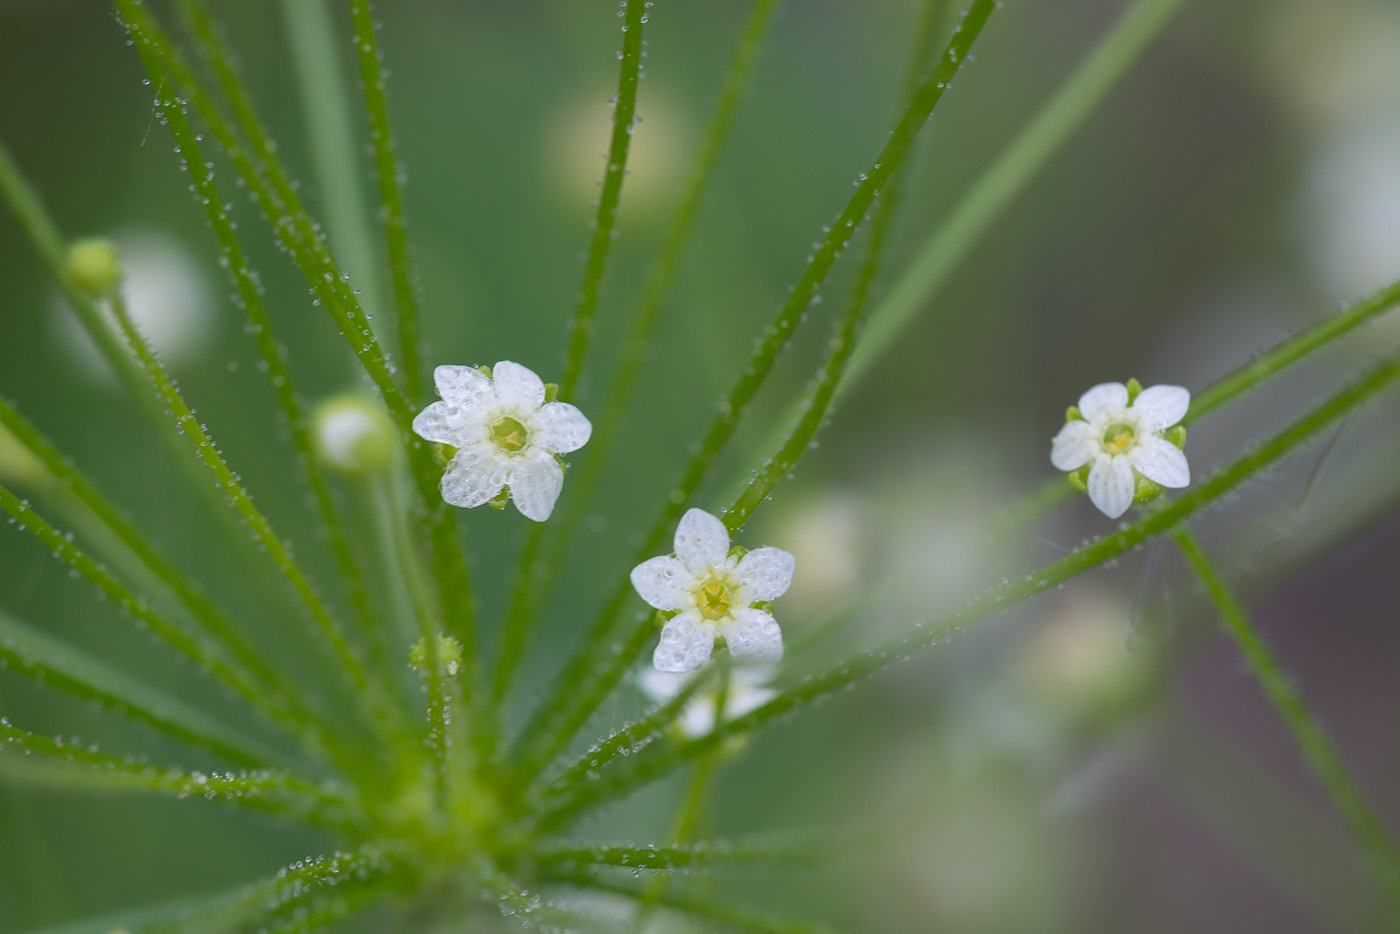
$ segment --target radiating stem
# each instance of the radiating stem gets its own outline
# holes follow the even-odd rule
[[[721,404],[692,461],[668,497],[668,501],[638,552],[640,561],[655,553],[709,470],[811,304],[839,255],[843,252],[876,197],[902,163],[912,143],[963,62],[997,3],[993,0],[975,0],[952,41],[924,81],[869,170],[859,177],[853,194],[822,239],[774,321],[766,329],[731,392]],[[601,702],[629,662],[617,654],[604,666],[598,656],[631,592],[630,583],[622,579],[566,667],[516,743],[517,783],[527,784]]]
[[[351,109],[352,99],[341,64],[341,40],[337,38],[329,0],[280,0],[281,10],[306,129],[305,135],[324,214],[328,246],[339,267],[350,274],[352,283],[358,290],[358,299],[378,339],[383,340],[383,332],[373,326],[373,316],[383,307],[378,261],[369,224],[369,209],[363,186],[363,174],[357,157],[363,146],[356,134]]]
[[[745,734],[846,687],[978,621],[1013,606],[1120,555],[1222,499],[1260,471],[1295,450],[1400,379],[1400,357],[1391,356],[1365,373],[1362,377],[1174,501],[1116,533],[1103,538],[1033,572],[988,589],[954,612],[915,625],[914,629],[871,650],[833,666],[786,691],[755,710],[723,725],[711,734],[678,747],[653,748],[642,753],[611,778],[594,780],[577,788],[573,796],[540,820],[543,826],[556,826],[571,816],[650,781],[734,736]]]
[[[80,784],[101,791],[139,791],[184,798],[197,796],[337,830],[355,832],[361,829],[357,806],[341,793],[326,786],[314,785],[289,774],[266,770],[239,773],[193,772],[135,763],[96,752],[87,747],[36,734],[16,727],[6,718],[0,717],[0,756],[21,755],[41,757],[74,768]]]
[[[379,184],[381,209],[397,314],[399,348],[407,395],[411,403],[420,403],[423,397],[423,368],[420,345],[421,338],[413,269],[409,253],[400,168],[386,100],[386,77],[369,0],[349,0]]]
[[[1355,783],[1337,750],[1293,683],[1216,568],[1184,524],[1172,529],[1172,535],[1200,577],[1222,618],[1225,629],[1241,651],[1264,692],[1288,728],[1301,753],[1357,839],[1389,899],[1395,915],[1400,918],[1400,851]]]

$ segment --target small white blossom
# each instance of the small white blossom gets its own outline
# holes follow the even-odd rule
[[[312,413],[313,437],[320,456],[333,469],[352,474],[370,473],[384,468],[390,463],[396,444],[394,426],[376,403],[353,394],[345,394],[324,400]]]
[[[435,368],[435,384],[442,401],[431,404],[415,417],[412,429],[424,439],[456,448],[439,486],[446,502],[470,509],[491,501],[507,487],[520,513],[539,523],[548,519],[562,489],[563,470],[556,456],[578,450],[589,440],[592,425],[574,405],[546,401],[546,386],[532,370],[510,361],[499,361],[488,376],[474,367],[448,365]]]
[[[723,722],[732,721],[767,703],[778,693],[767,686],[774,676],[774,668],[765,666],[731,668],[725,695]],[[717,678],[712,683],[698,690],[681,709],[676,726],[683,735],[692,739],[708,735],[716,726],[721,686]],[[703,676],[701,671],[681,673],[661,671],[655,668],[646,668],[638,673],[637,685],[641,691],[658,704],[664,704],[675,698],[696,678]]]
[[[1093,504],[1111,519],[1124,514],[1142,489],[1139,477],[1165,488],[1182,489],[1190,484],[1189,466],[1182,450],[1162,435],[1184,417],[1190,405],[1190,392],[1181,386],[1159,385],[1143,389],[1130,401],[1130,389],[1122,383],[1102,383],[1083,393],[1078,403],[1078,417],[1071,417],[1052,441],[1051,461],[1059,470],[1074,471],[1090,464],[1085,486]]]
[[[635,567],[629,576],[639,595],[650,605],[664,612],[677,611],[664,625],[652,662],[662,672],[684,672],[696,669],[710,658],[716,639],[724,639],[731,655],[757,662],[775,662],[782,657],[782,634],[772,614],[754,604],[766,604],[788,591],[796,563],[792,554],[774,547],[762,547],[742,555],[731,555],[728,530],[720,519],[702,510],[691,508],[681,519],[674,541],[675,555],[655,557]]]

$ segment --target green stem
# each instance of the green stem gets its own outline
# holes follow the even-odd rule
[[[651,343],[651,336],[674,281],[720,155],[728,139],[740,101],[777,5],[777,0],[756,0],[736,45],[722,83],[721,92],[683,196],[668,229],[662,250],[648,271],[641,298],[633,312],[622,354],[613,374],[602,415],[590,441],[589,457],[585,459],[575,480],[571,504],[552,552],[556,563],[581,518],[622,424],[640,369]]]
[[[694,458],[668,497],[668,502],[638,552],[642,561],[655,552],[706,475],[777,358],[816,297],[831,268],[866,215],[875,198],[902,164],[913,142],[960,67],[996,5],[996,0],[975,0],[946,51],[939,58],[868,171],[858,179],[854,193],[829,229],[773,322],[767,328],[727,399],[722,403]],[[533,779],[605,697],[635,655],[622,658],[617,653],[600,672],[598,655],[631,593],[630,582],[622,580],[543,703],[539,707],[516,743],[517,783],[523,786]]]
[[[598,771],[619,757],[634,754],[667,734],[691,699],[707,684],[715,668],[709,667],[692,679],[676,695],[644,717],[620,728],[593,746],[579,757],[539,794],[539,802],[545,808],[554,800],[596,775]]]
[[[450,685],[455,682],[444,669],[438,649],[440,626],[410,532],[405,523],[403,511],[394,506],[395,495],[387,476],[382,482],[385,488],[382,494],[390,506],[392,540],[398,568],[409,596],[423,649],[423,665],[419,670],[427,692],[426,747],[429,751],[438,806],[445,807],[449,799],[450,770],[448,757],[450,724],[452,720]]]
[[[334,558],[362,632],[366,637],[374,622],[368,596],[313,445],[303,404],[290,374],[285,347],[275,337],[262,295],[263,290],[256,272],[250,267],[195,133],[180,106],[171,106],[169,95],[157,95],[166,122],[175,138],[177,151],[184,162],[197,196],[203,207],[222,253],[221,263],[227,268],[265,365],[270,384],[287,423],[301,475],[314,500]],[[148,46],[142,45],[139,51],[148,73],[161,74],[161,63]],[[387,707],[378,713],[388,715]]]
[[[643,33],[653,4],[647,0],[625,0],[622,48],[610,146],[581,285],[570,325],[565,368],[559,384],[559,396],[566,399],[575,397],[593,332],[599,299],[613,240],[617,233],[616,220],[633,132],[637,124],[636,105],[642,55]],[[492,687],[491,700],[493,711],[504,698],[535,619],[538,561],[543,528],[537,525],[528,530],[521,553],[511,600],[502,630],[502,642]]]
[[[252,673],[264,686],[273,691],[276,708],[283,709],[292,706],[295,693],[286,679],[266,661],[265,655],[248,642],[229,619],[223,614],[176,568],[157,552],[116,507],[6,400],[0,398],[0,424],[41,461],[54,480],[127,548],[153,577],[176,598],[219,644]]]
[[[351,102],[340,58],[341,40],[337,37],[329,0],[281,0],[280,6],[296,78],[314,177],[321,193],[320,208],[325,218],[325,239],[339,267],[352,273],[351,283],[359,289],[357,299],[370,321],[382,306],[379,267],[369,223],[369,211],[362,183],[363,174],[356,158],[363,146],[355,133]]]
[[[759,915],[722,904],[710,897],[699,897],[668,891],[655,896],[655,903],[696,918],[718,923],[724,928],[755,934],[831,934],[831,929]],[[647,889],[637,885],[580,873],[557,873],[546,876],[546,881],[584,889],[622,895],[640,903],[648,897]]]
[[[571,398],[576,395],[586,353],[591,340],[601,287],[616,230],[616,220],[632,135],[636,125],[636,104],[642,54],[643,34],[653,4],[647,0],[625,0],[622,31],[624,35],[610,147],[581,286],[570,325],[565,369],[559,383],[560,398]]]
[[[232,56],[200,0],[181,0],[180,7],[201,50],[212,67],[259,161],[256,165],[235,130],[176,51],[174,44],[140,0],[114,0],[136,43],[150,48],[164,70],[183,90],[245,182],[280,244],[291,256],[384,399],[407,453],[422,514],[424,536],[433,550],[432,570],[446,627],[463,644],[469,674],[475,672],[474,604],[470,578],[455,512],[442,501],[437,486],[442,472],[429,447],[411,432],[413,408],[392,379],[392,371],[345,276],[334,261],[299,198],[294,184],[276,154],[276,145],[266,133],[232,65]]]
[[[872,221],[864,259],[857,274],[855,286],[835,327],[826,357],[819,368],[813,386],[798,404],[799,418],[774,455],[763,460],[745,489],[723,514],[726,527],[733,533],[741,529],[759,506],[768,499],[777,485],[791,474],[802,455],[811,448],[815,437],[825,422],[848,363],[857,345],[857,334],[864,320],[869,296],[880,269],[887,235],[898,205],[904,173],[896,173],[891,176]],[[935,28],[942,0],[934,0],[925,6],[915,38],[902,106],[907,108],[916,94],[936,37]]]
[[[342,628],[293,558],[289,547],[276,532],[223,459],[220,449],[187,405],[179,391],[133,323],[120,296],[113,295],[110,306],[113,317],[128,346],[146,371],[150,382],[233,507],[237,510],[308,613],[339,664],[336,669],[347,677],[370,722],[386,730],[394,720],[381,685],[369,679],[358,651],[346,639]],[[202,164],[188,166],[192,176],[211,171]],[[174,109],[176,101],[167,97],[163,106]]]
[[[540,817],[541,826],[555,826],[587,808],[622,795],[735,736],[744,734],[846,687],[986,617],[991,616],[1123,554],[1148,539],[1171,530],[1174,526],[1224,497],[1260,471],[1311,440],[1317,433],[1336,423],[1400,378],[1400,359],[1392,355],[1356,381],[1179,498],[1115,534],[1103,538],[1033,572],[987,590],[955,612],[920,623],[907,633],[811,677],[751,712],[724,724],[709,735],[680,746],[653,748],[632,759],[630,766],[608,779],[597,779],[580,787],[553,812]]]
[[[415,277],[409,253],[401,176],[386,98],[386,77],[369,0],[349,0],[378,180],[381,210],[397,314],[398,340],[407,397],[412,404],[420,402],[424,393],[419,316],[415,291]]]
[[[20,529],[31,534],[58,558],[98,588],[99,592],[123,612],[131,615],[137,622],[234,691],[271,720],[308,740],[321,735],[312,720],[277,696],[273,696],[240,665],[225,658],[216,647],[192,636],[157,612],[147,601],[137,596],[54,527],[28,503],[0,484],[0,509],[11,516]]]
[[[69,694],[129,720],[139,722],[180,741],[209,752],[242,767],[262,767],[274,756],[181,701],[125,674],[102,661],[0,611],[0,668]]]
[[[532,857],[538,866],[567,872],[600,866],[662,871],[674,871],[753,863],[762,864],[776,861],[800,863],[813,861],[821,851],[822,844],[831,842],[831,834],[805,834],[770,838],[760,837],[678,843],[664,846],[552,845],[537,850]]]
[[[1293,736],[1303,756],[1362,847],[1395,912],[1400,915],[1400,851],[1366,801],[1316,717],[1310,711],[1296,687],[1228,587],[1223,577],[1184,525],[1172,529],[1172,535],[1200,577],[1228,632],[1245,658],[1259,684]]]
[[[970,249],[1015,196],[1103,100],[1171,18],[1183,0],[1136,0],[1028,125],[968,191],[939,228],[926,241],[874,312],[842,386],[843,393],[859,382],[874,361],[896,343],[901,334]]]
[[[87,747],[52,739],[16,727],[6,718],[0,717],[0,756],[12,754],[40,757],[74,767],[82,777],[77,783],[100,791],[139,791],[173,796],[179,798],[198,797],[226,802],[321,827],[353,833],[361,829],[357,803],[329,785],[313,785],[295,776],[269,770],[236,773],[192,772],[135,763],[93,751]]]

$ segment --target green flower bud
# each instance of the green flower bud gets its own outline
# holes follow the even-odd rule
[[[125,276],[124,269],[117,248],[110,240],[103,238],[90,238],[76,241],[70,245],[67,262],[67,272],[79,288],[93,298],[102,298],[110,295],[118,289]]]
[[[329,467],[349,474],[366,474],[384,470],[391,462],[396,445],[394,427],[379,405],[359,395],[347,394],[323,400],[313,412],[313,430],[318,454]]]

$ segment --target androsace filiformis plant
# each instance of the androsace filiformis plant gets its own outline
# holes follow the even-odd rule
[[[142,752],[49,734],[10,715],[0,718],[0,774],[20,785],[174,797],[197,809],[206,799],[300,831],[315,853],[225,893],[151,906],[96,920],[94,930],[293,932],[356,924],[406,930],[506,929],[819,931],[842,922],[815,905],[797,913],[713,881],[756,868],[804,881],[880,844],[833,799],[826,825],[762,826],[745,835],[710,838],[702,818],[713,782],[783,722],[958,632],[1161,538],[1184,556],[1363,852],[1380,891],[1400,909],[1400,855],[1323,731],[1192,530],[1194,519],[1347,419],[1400,378],[1395,347],[1270,434],[1244,439],[1213,470],[1185,451],[1187,428],[1389,310],[1400,296],[1397,282],[1296,335],[1208,386],[1142,385],[1106,362],[1059,426],[1044,426],[1051,467],[1068,472],[984,522],[979,536],[1005,536],[1080,489],[1110,521],[1103,536],[878,641],[856,631],[862,601],[830,609],[828,624],[793,628],[783,600],[804,569],[797,546],[745,528],[818,440],[843,392],[867,377],[961,257],[1169,21],[1180,0],[1132,0],[1077,69],[899,268],[887,255],[918,137],[944,99],[998,63],[972,53],[1013,4],[924,2],[888,132],[872,141],[850,189],[833,192],[824,223],[784,298],[746,333],[719,337],[737,372],[662,497],[639,497],[609,519],[634,531],[630,557],[583,589],[574,570],[592,497],[637,391],[637,383],[778,2],[752,2],[677,204],[608,369],[598,363],[608,277],[648,61],[647,29],[670,0],[622,0],[612,128],[575,302],[526,355],[486,345],[439,347],[424,326],[378,27],[368,0],[347,0],[345,23],[294,21],[353,43],[380,221],[371,274],[322,225],[271,135],[212,4],[184,0],[159,10],[142,0],[112,2],[153,95],[153,136],[169,143],[209,230],[285,430],[278,456],[294,473],[318,534],[293,541],[276,506],[220,447],[221,422],[202,418],[139,320],[126,255],[109,240],[59,229],[16,159],[0,148],[0,188],[14,220],[170,458],[253,603],[225,608],[74,462],[15,404],[0,398],[7,464],[0,509],[102,597],[220,689],[211,711],[31,622],[0,614],[0,664],[144,728]],[[777,362],[801,330],[832,329],[809,383],[731,498],[713,487]],[[350,356],[366,386],[311,402],[310,376],[280,338],[291,314],[317,313],[329,356]],[[608,837],[616,805],[680,772],[689,777],[673,815],[639,844],[634,826]],[[514,523],[522,544],[510,578],[484,582],[475,569],[510,543],[476,532],[492,507]],[[256,267],[269,240],[299,272],[311,297],[290,305],[266,289]],[[543,680],[530,663],[548,609],[568,603],[567,650]],[[603,717],[638,673],[653,704],[636,717]],[[245,613],[276,612],[276,639],[251,635]],[[362,285],[381,264],[389,284],[377,313]],[[792,763],[793,785],[822,763]]]

